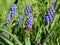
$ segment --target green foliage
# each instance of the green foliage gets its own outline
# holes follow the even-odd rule
[[[48,11],[49,7],[54,0],[18,0],[17,5],[17,12],[14,17],[13,17],[11,21],[5,30],[4,27],[3,29],[5,22],[6,24],[6,18],[8,14],[12,4],[16,1],[14,0],[0,0],[0,45],[38,45],[39,42],[41,45],[60,45],[60,1],[58,0],[57,1],[55,7],[54,15],[53,20],[52,22],[44,22],[43,19],[44,14]],[[24,32],[25,28],[24,24],[26,20],[27,17],[24,15],[24,11],[26,7],[27,4],[30,4],[31,6],[31,12],[33,15],[33,22],[32,31],[33,29],[32,33],[26,33]],[[21,25],[20,24],[20,28],[18,25],[16,25],[14,21],[16,21],[18,17],[21,13],[23,17],[23,21]],[[4,32],[8,34],[10,36],[8,38],[1,33]]]

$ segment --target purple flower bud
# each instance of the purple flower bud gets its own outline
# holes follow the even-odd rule
[[[24,13],[26,15],[28,15],[28,13],[26,9]]]
[[[32,28],[32,26],[30,25],[26,25],[29,27],[27,28]]]
[[[44,19],[44,21],[49,21],[49,16],[45,16]]]
[[[52,22],[52,18],[50,14],[49,17],[49,21]]]
[[[31,5],[27,4],[26,9],[29,10],[30,10],[30,6]]]
[[[28,22],[25,22],[25,26],[28,25]]]
[[[50,13],[53,18],[54,13],[53,11],[53,14],[51,10],[49,13],[49,15]]]
[[[10,18],[7,18],[6,23],[9,24],[10,22]]]
[[[53,3],[50,7],[50,10],[54,10],[54,6]]]
[[[16,4],[12,4],[12,9],[16,9],[16,7],[17,9]]]
[[[16,14],[16,12],[15,11],[11,11],[11,14]]]
[[[25,23],[25,26],[29,27],[27,28],[32,28],[32,15],[33,14],[29,13],[27,20]]]

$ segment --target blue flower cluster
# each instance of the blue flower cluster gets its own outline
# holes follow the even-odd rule
[[[6,22],[8,25],[10,23],[11,17],[13,17],[16,13],[16,8],[17,8],[16,4],[12,4],[12,6],[9,13],[7,17]]]
[[[31,5],[27,4],[26,9],[24,12],[25,15],[28,15],[30,12],[30,6]]]
[[[54,15],[54,8],[55,2],[53,3],[52,4],[49,9],[47,13],[46,13],[44,17],[44,21],[48,22],[47,21],[53,22],[52,21],[52,19]]]
[[[32,15],[30,11],[30,6],[29,3],[26,7],[26,9],[24,13],[26,15],[28,15],[27,21],[25,22],[25,26],[26,26],[31,29],[32,29]]]
[[[16,8],[17,8],[16,4],[12,4],[11,8],[8,15],[6,20],[6,24],[9,24],[11,19],[11,17],[13,17],[16,13]],[[21,25],[22,23],[22,15],[19,15],[18,19],[19,19]],[[18,20],[17,22],[16,20],[16,24],[19,24]]]
[[[29,13],[27,20],[25,23],[25,27],[26,26],[31,29],[32,29],[32,15],[33,14]]]

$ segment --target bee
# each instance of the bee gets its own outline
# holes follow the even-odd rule
[[[24,30],[24,32],[29,33],[33,32],[32,31],[32,29],[31,29],[27,28],[29,29]]]

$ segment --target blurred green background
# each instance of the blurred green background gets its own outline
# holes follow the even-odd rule
[[[50,6],[54,1],[55,0],[17,0],[16,6],[17,4],[17,10],[16,8],[17,12],[14,17],[13,17],[11,21],[7,27],[7,29],[5,29],[3,28],[5,23],[6,23],[6,19],[10,9],[12,5],[12,3],[13,5],[16,0],[0,0],[0,45],[60,45],[60,0],[57,0],[55,7],[54,15],[53,20],[52,22],[45,22],[43,21],[43,17],[48,10]],[[24,15],[24,11],[26,7],[27,4],[30,4],[31,8],[31,12],[33,16],[33,22],[32,31],[33,29],[32,33],[26,33],[24,32],[25,28],[24,24],[26,20],[26,16]],[[21,27],[17,27],[19,26],[17,25],[14,23],[13,22],[17,20],[17,19],[20,14],[22,14],[23,18],[23,20],[21,21],[23,21],[21,25],[20,26]],[[4,32],[8,34],[10,36],[7,37],[2,34],[2,32]]]

